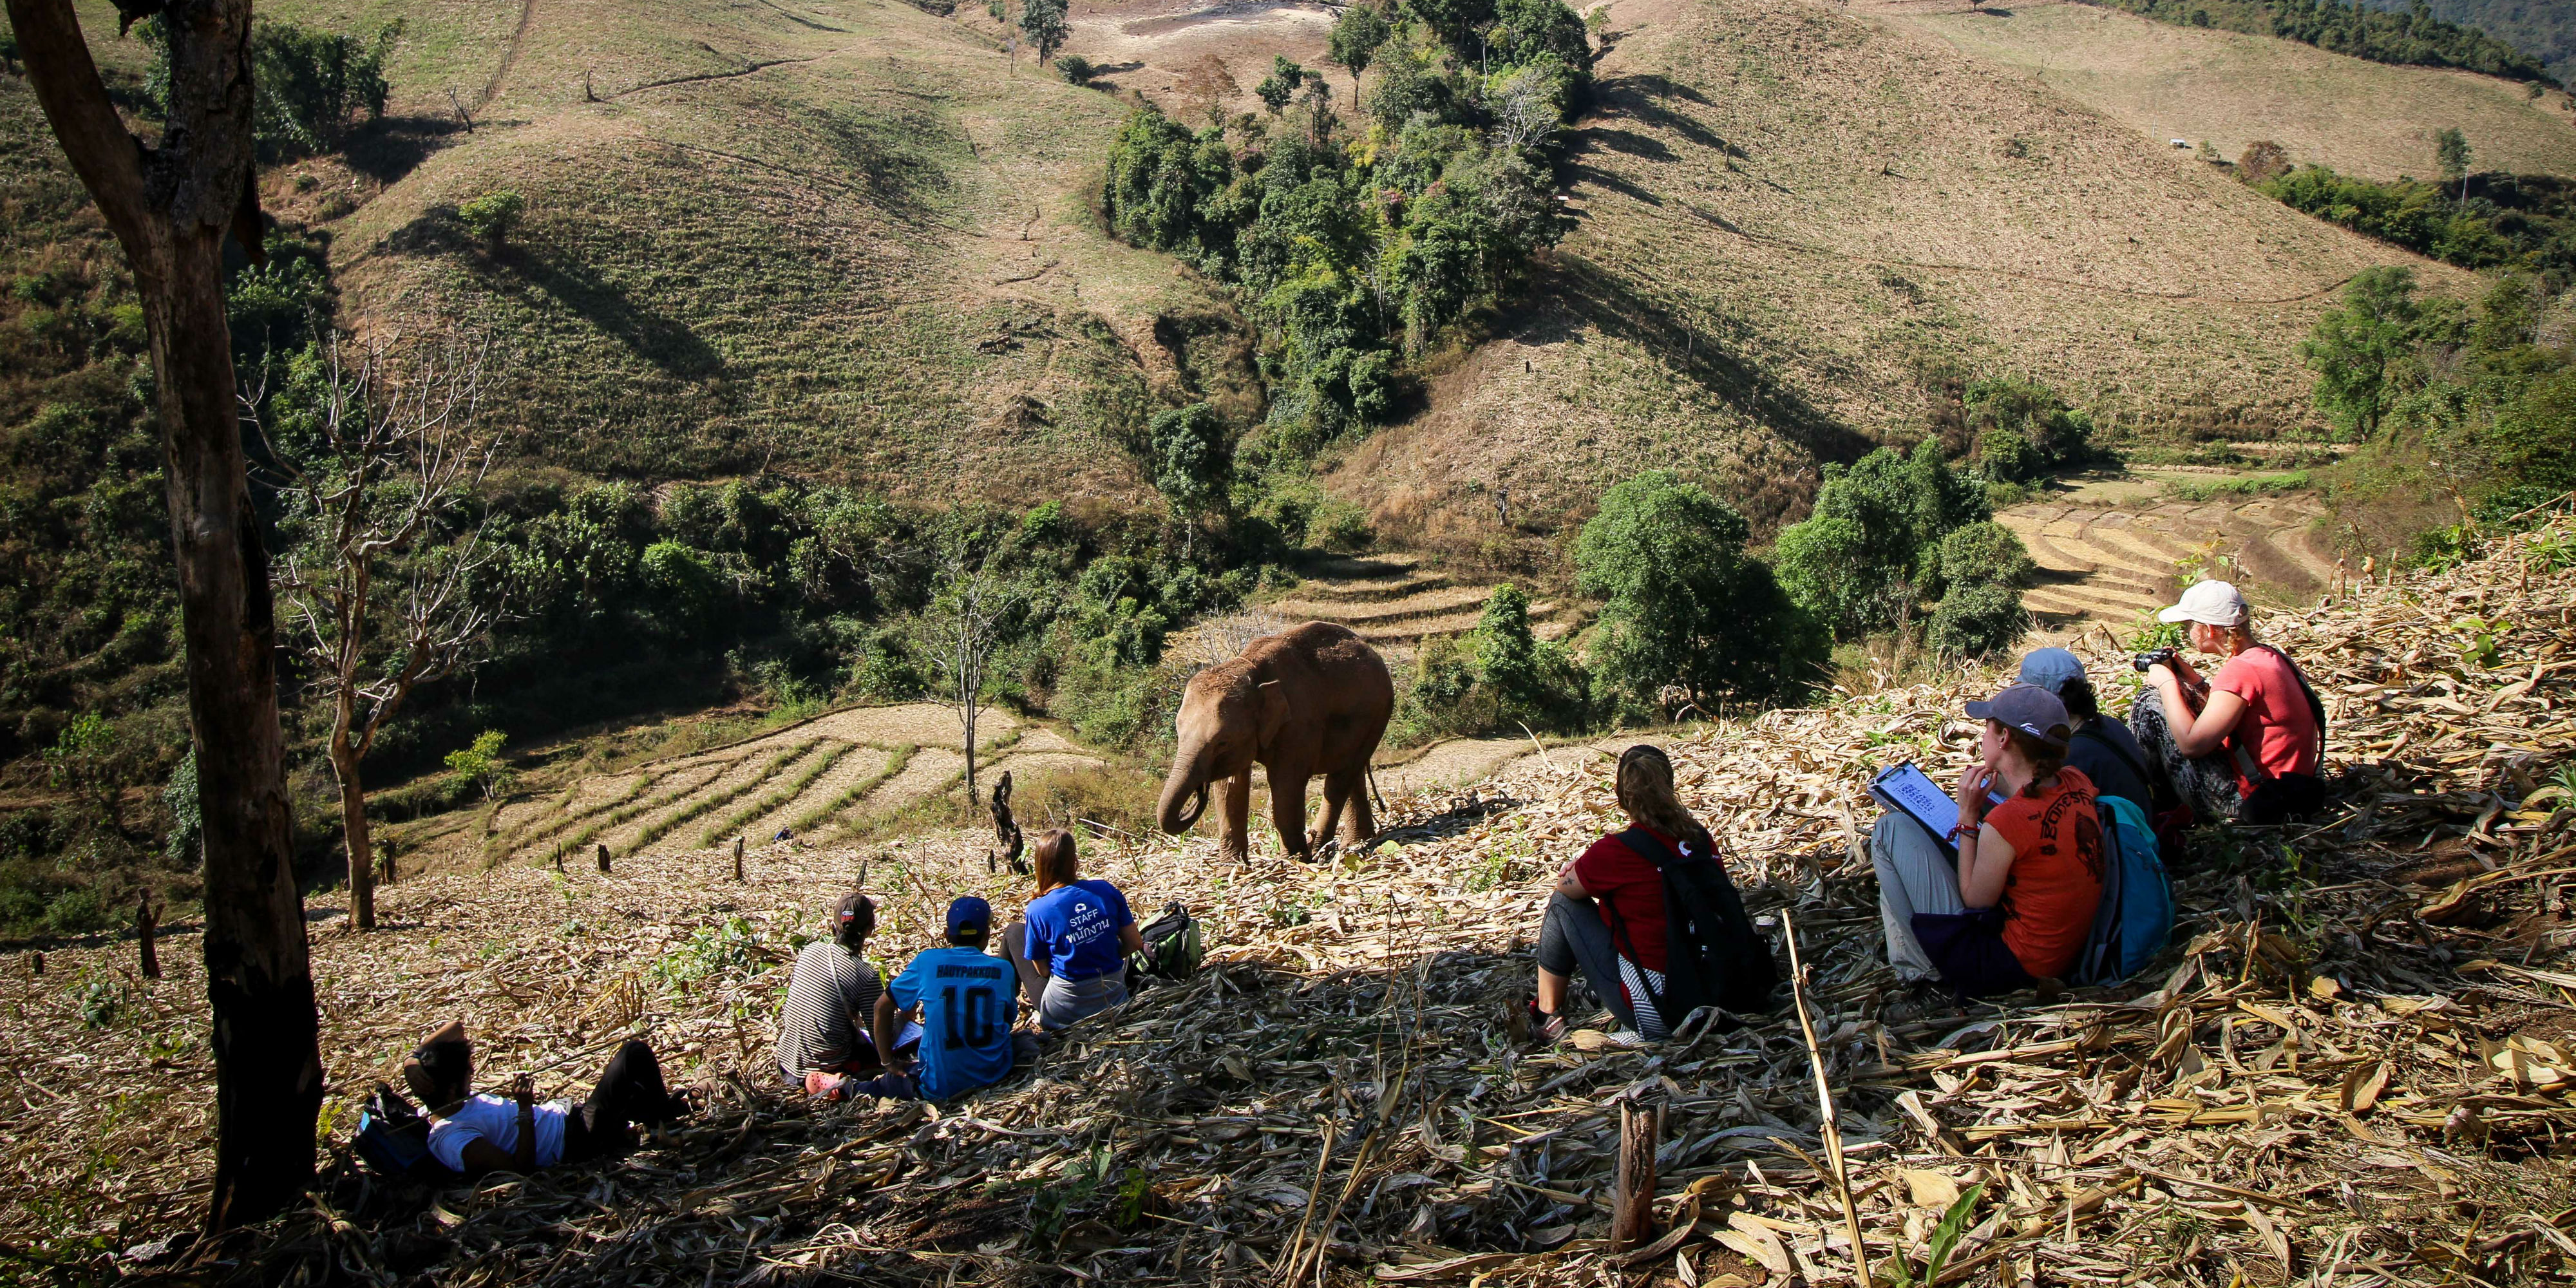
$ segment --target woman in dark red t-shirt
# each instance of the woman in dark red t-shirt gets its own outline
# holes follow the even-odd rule
[[[1656,1006],[1668,960],[1662,877],[1655,864],[1630,841],[1634,831],[1600,838],[1561,872],[1545,911],[1537,953],[1537,991],[1529,1005],[1534,1034],[1545,1042],[1559,1040],[1566,1031],[1565,1007],[1572,977],[1579,971],[1602,1001],[1634,1032],[1649,1039],[1665,1037],[1669,1021]],[[1669,851],[1714,856],[1714,843],[1707,830],[1678,803],[1670,761],[1658,747],[1638,744],[1621,756],[1616,782],[1617,799],[1633,826]]]

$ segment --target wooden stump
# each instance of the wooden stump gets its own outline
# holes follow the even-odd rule
[[[1652,1205],[1656,1188],[1656,1153],[1661,1136],[1662,1106],[1646,1109],[1623,1101],[1620,1116],[1620,1147],[1617,1162],[1610,1233],[1613,1252],[1645,1245],[1654,1239]]]
[[[45,967],[44,954],[40,951],[30,953],[31,976],[41,977],[44,973]]]
[[[599,843],[596,848],[596,858],[598,871],[603,874],[611,872],[611,857],[609,847],[603,843]]]
[[[389,837],[379,848],[379,855],[381,862],[381,872],[380,883],[387,886],[397,883],[396,847]]]
[[[745,880],[744,864],[746,840],[744,836],[737,836],[733,846],[733,880],[738,883]]]
[[[156,929],[156,915],[147,892],[139,891],[136,913],[140,973],[145,978],[158,980],[161,976],[155,939]]]

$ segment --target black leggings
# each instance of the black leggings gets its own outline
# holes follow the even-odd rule
[[[1552,974],[1569,978],[1581,975],[1600,1002],[1632,1030],[1641,1027],[1623,989],[1618,956],[1610,933],[1593,903],[1578,901],[1560,893],[1551,895],[1545,912],[1535,956],[1537,965]]]
[[[678,1106],[668,1092],[654,1052],[641,1040],[628,1040],[613,1056],[588,1099],[566,1117],[563,1159],[567,1164],[599,1156],[628,1144],[627,1129],[632,1123],[659,1124],[677,1116]]]

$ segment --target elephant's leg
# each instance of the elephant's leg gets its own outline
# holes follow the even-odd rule
[[[1309,774],[1305,766],[1268,766],[1274,824],[1287,855],[1303,861],[1310,858],[1306,825],[1306,792]]]
[[[1251,792],[1251,771],[1248,767],[1223,783],[1224,827],[1219,859],[1233,863],[1243,863],[1248,857],[1248,823]]]
[[[1322,817],[1310,840],[1312,848],[1319,850],[1336,840],[1349,792],[1349,786],[1345,775],[1336,773],[1325,776],[1323,792],[1324,806]]]
[[[1367,767],[1363,766],[1346,772],[1349,783],[1344,792],[1349,801],[1347,840],[1354,844],[1367,842],[1377,834],[1368,790]],[[1338,773],[1334,779],[1339,780],[1345,776]]]

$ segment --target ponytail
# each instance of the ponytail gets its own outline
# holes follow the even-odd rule
[[[1615,786],[1617,801],[1632,820],[1681,843],[1695,843],[1706,857],[1715,858],[1716,846],[1708,830],[1678,802],[1671,762],[1662,750],[1647,743],[1630,747],[1620,758]]]

